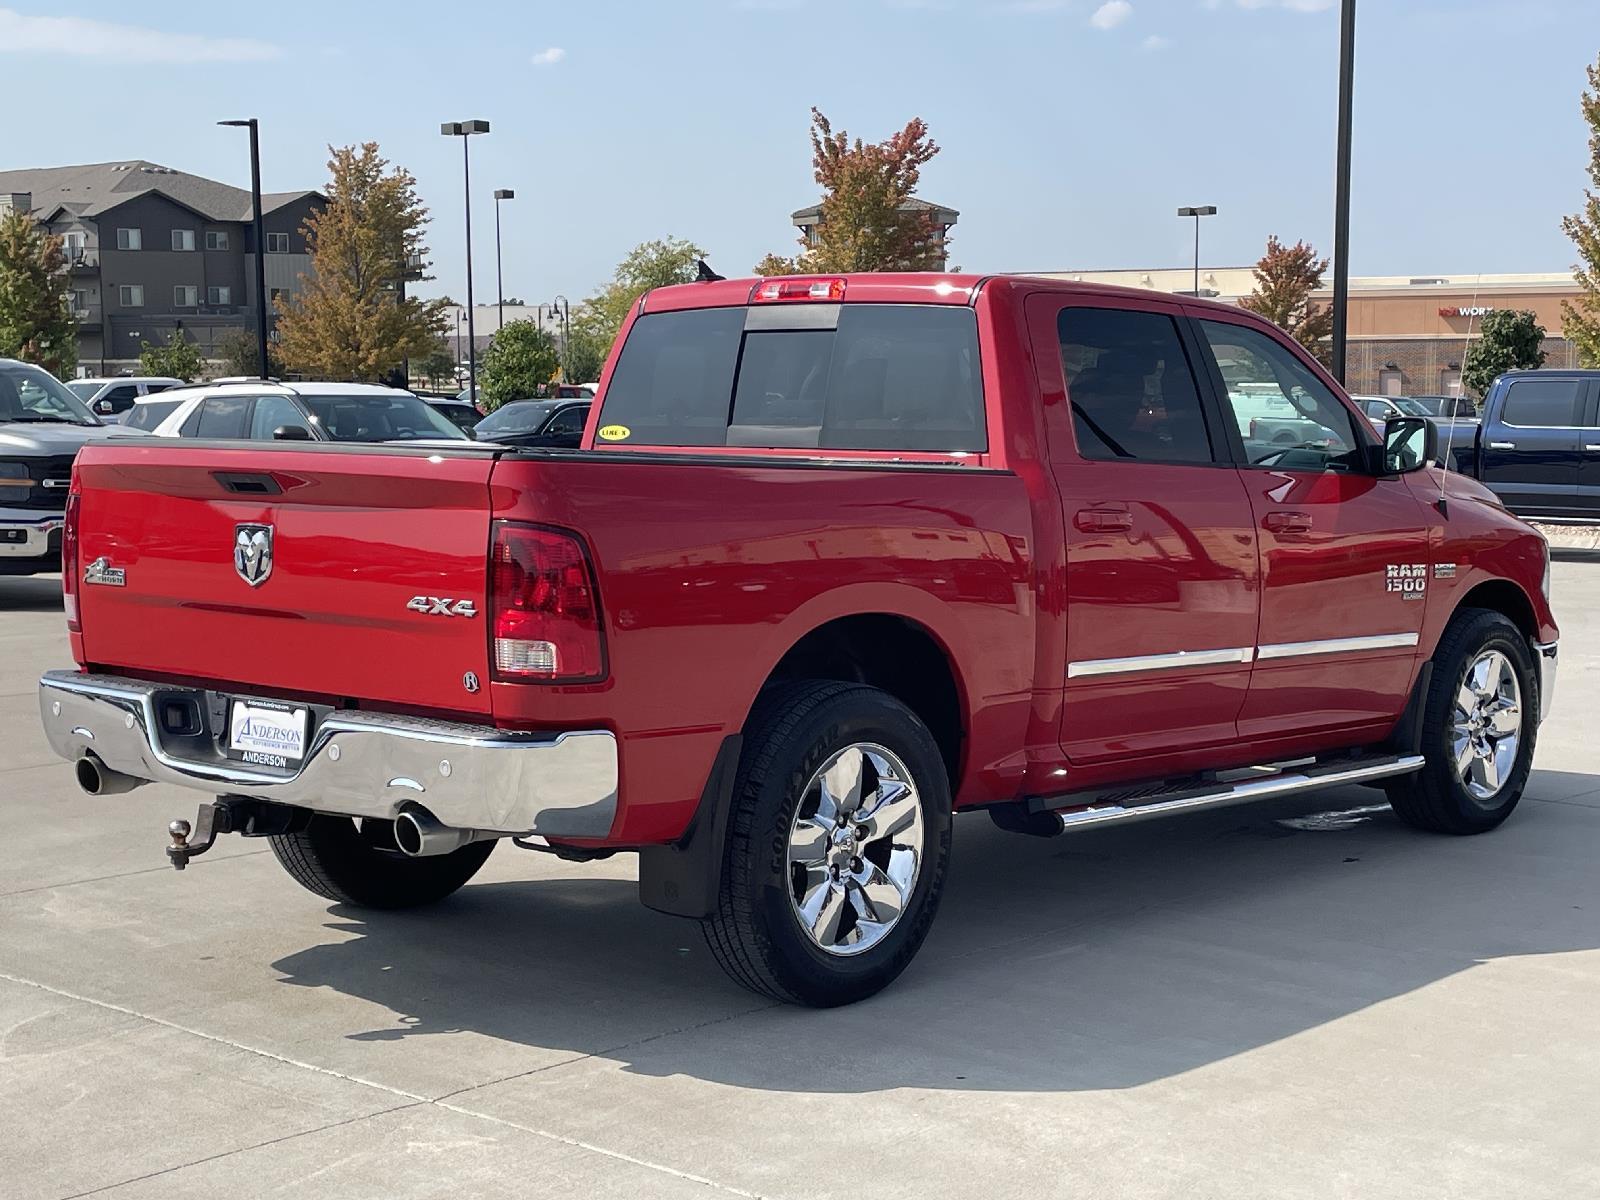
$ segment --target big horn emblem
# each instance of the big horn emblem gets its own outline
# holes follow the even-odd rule
[[[237,574],[252,587],[260,586],[271,575],[273,564],[273,526],[260,524],[237,524],[234,551],[234,563]]]

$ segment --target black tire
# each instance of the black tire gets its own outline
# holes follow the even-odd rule
[[[775,688],[759,701],[745,728],[744,747],[735,781],[717,909],[701,926],[714,957],[733,980],[757,993],[791,1003],[823,1008],[856,1002],[880,991],[903,971],[920,947],[935,916],[949,862],[951,838],[951,796],[945,763],[935,740],[918,717],[896,698],[876,689],[850,683],[812,681]],[[875,945],[848,958],[826,953],[803,929],[791,901],[788,853],[789,832],[807,788],[819,770],[842,748],[865,741],[889,749],[907,767],[919,795],[924,845],[916,878],[898,921]]]
[[[470,880],[486,861],[496,844],[494,840],[477,841],[445,855],[410,858],[394,847],[393,822],[315,815],[303,831],[269,837],[273,853],[291,878],[311,892],[335,902],[376,909],[399,909],[432,904],[449,896]]]
[[[1440,640],[1423,712],[1421,744],[1426,763],[1416,775],[1389,781],[1385,789],[1394,812],[1407,823],[1422,830],[1460,835],[1483,833],[1500,825],[1516,807],[1528,780],[1537,733],[1539,704],[1538,679],[1526,638],[1508,618],[1495,610],[1463,609],[1454,616]],[[1456,766],[1452,745],[1452,729],[1457,695],[1473,662],[1488,649],[1503,653],[1514,669],[1520,695],[1522,722],[1514,765],[1503,776],[1499,790],[1487,798],[1478,798],[1467,787]]]

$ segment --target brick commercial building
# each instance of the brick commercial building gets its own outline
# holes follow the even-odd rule
[[[1500,309],[1531,310],[1545,330],[1546,367],[1557,368],[1578,366],[1575,348],[1562,334],[1561,300],[1577,298],[1579,290],[1570,273],[1526,274],[1352,277],[1350,283],[1347,383],[1351,392],[1399,395],[1460,394],[1460,368],[1469,335],[1477,337],[1482,315]],[[1153,269],[1029,272],[1054,277],[1193,295],[1193,267]],[[1200,268],[1200,295],[1233,303],[1250,293],[1255,284],[1252,267]],[[1313,294],[1317,303],[1331,303],[1331,287]]]
[[[256,327],[255,253],[251,192],[142,160],[77,166],[0,171],[0,215],[12,210],[28,212],[45,228],[63,238],[71,274],[71,303],[78,322],[79,370],[88,374],[109,374],[136,366],[142,342],[164,343],[177,328],[208,358],[216,358],[218,341],[230,330]],[[300,226],[323,199],[319,192],[305,190],[264,195],[265,271],[269,305],[276,294],[294,292],[311,262]]]

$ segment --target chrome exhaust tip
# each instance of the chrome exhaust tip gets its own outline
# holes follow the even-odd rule
[[[103,796],[124,794],[144,785],[147,781],[115,771],[107,767],[92,753],[86,753],[75,762],[75,778],[82,791],[91,796]]]
[[[447,854],[474,842],[498,838],[499,834],[478,830],[457,828],[445,825],[426,809],[419,805],[411,805],[401,811],[394,821],[394,841],[401,853],[409,857],[423,857]]]

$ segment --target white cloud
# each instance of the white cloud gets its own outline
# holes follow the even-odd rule
[[[1090,25],[1099,30],[1109,30],[1121,24],[1131,17],[1134,6],[1127,0],[1107,0],[1094,11],[1089,20]]]
[[[280,46],[250,38],[221,37],[168,31],[78,17],[25,15],[9,8],[0,8],[0,53],[27,53],[116,60],[132,63],[260,62],[279,58],[282,53]]]
[[[1141,50],[1148,52],[1158,52],[1169,48],[1172,44],[1172,40],[1164,36],[1152,34],[1144,38],[1140,44]]]
[[[549,47],[532,55],[531,60],[534,65],[552,65],[560,62],[566,57],[566,51],[559,47]]]

